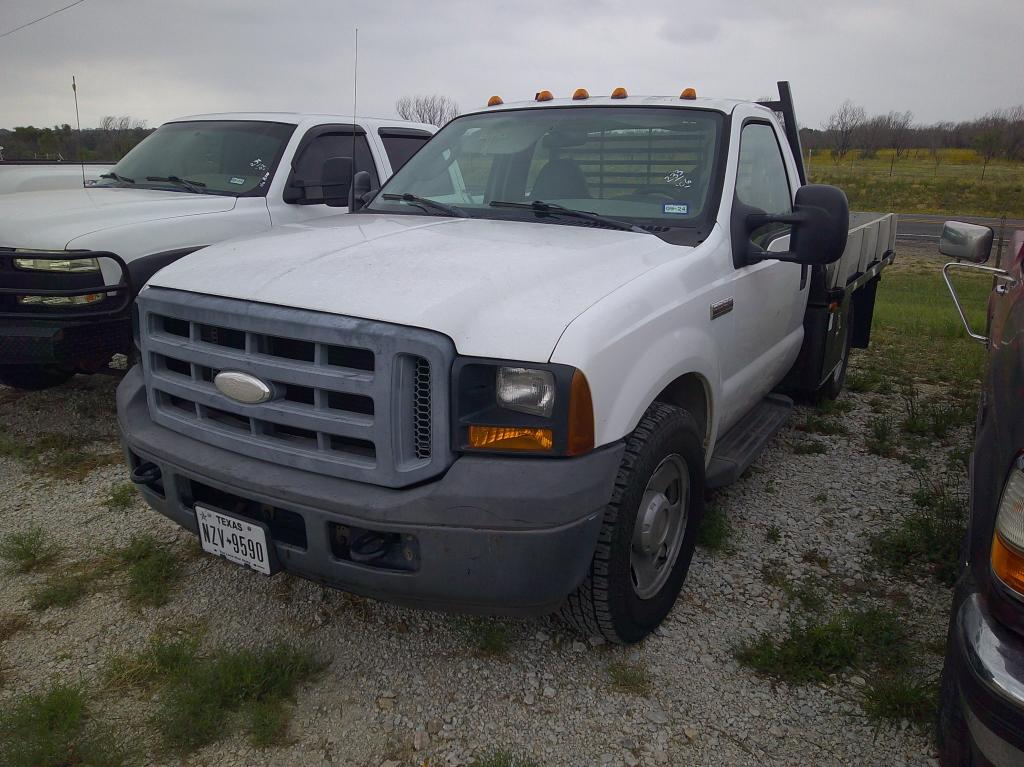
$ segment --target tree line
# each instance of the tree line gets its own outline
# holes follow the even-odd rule
[[[99,127],[83,129],[80,134],[68,124],[42,128],[31,126],[16,127],[11,130],[0,128],[0,160],[99,161],[115,162],[152,132],[145,121],[126,116],[104,116],[101,121]]]
[[[911,149],[926,149],[935,164],[942,162],[941,149],[974,149],[986,167],[990,161],[997,158],[1013,161],[1024,160],[1024,105],[991,111],[980,118],[960,122],[946,121],[929,124],[915,124],[911,111],[891,111],[886,114],[869,116],[862,106],[847,99],[825,120],[820,130],[801,128],[801,137],[804,147],[815,151],[826,150],[837,163],[856,151],[861,158],[873,158],[880,149],[891,149],[893,161],[900,159]]]

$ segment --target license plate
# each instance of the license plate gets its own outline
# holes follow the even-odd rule
[[[271,575],[270,563],[266,532],[263,527],[248,521],[197,505],[195,509],[197,517],[202,548],[207,552],[224,558],[234,563],[248,567],[266,575]]]

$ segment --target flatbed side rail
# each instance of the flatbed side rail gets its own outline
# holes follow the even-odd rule
[[[113,253],[102,251],[40,251],[23,252],[0,248],[0,319],[35,320],[108,318],[126,313],[133,297],[128,267],[121,257]],[[117,266],[119,276],[116,282],[104,284],[102,276],[99,285],[85,285],[60,289],[39,287],[49,278],[84,277],[71,273],[65,274],[24,269],[15,265],[15,259],[55,260],[96,259],[101,265],[101,270],[97,274],[102,275],[102,264],[111,263]],[[44,309],[45,304],[31,304],[32,308],[11,308],[25,305],[17,300],[22,297],[75,297],[95,294],[105,294],[100,301],[80,309],[66,308]],[[5,300],[11,295],[14,300]]]

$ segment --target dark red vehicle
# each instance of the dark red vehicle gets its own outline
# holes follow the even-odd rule
[[[947,221],[939,247],[942,253],[962,260],[946,265],[943,272],[968,333],[988,347],[988,367],[977,418],[976,440],[970,468],[970,518],[963,553],[963,567],[955,589],[942,682],[938,734],[942,767],[1024,765],[1024,271],[1024,232],[1018,232],[1012,250],[1000,268],[981,265],[988,259],[993,239],[991,228]],[[977,271],[993,275],[993,288],[989,298],[987,334],[971,328],[948,275],[957,269]]]

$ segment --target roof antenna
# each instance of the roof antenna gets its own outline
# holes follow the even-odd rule
[[[73,74],[72,83],[72,87],[74,95],[77,127],[77,147],[81,168],[83,189],[86,188],[86,181],[84,164],[84,160],[82,152],[82,137],[80,120],[77,93],[77,86],[75,77]]]
[[[354,62],[353,77],[352,140],[352,155],[350,185],[351,204],[349,212],[353,212],[352,209],[355,205],[355,197],[354,180],[356,173],[356,130],[358,71],[358,28],[356,26],[354,36]]]

